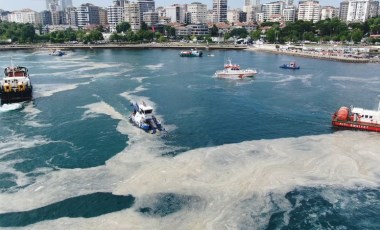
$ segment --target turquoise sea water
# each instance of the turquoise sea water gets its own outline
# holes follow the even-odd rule
[[[352,64],[244,51],[206,51],[203,58],[179,58],[179,50],[152,49],[140,50],[105,50],[75,50],[62,57],[50,57],[47,51],[28,52],[24,51],[2,52],[0,65],[3,69],[9,65],[11,55],[15,64],[28,67],[34,88],[34,102],[0,107],[0,227],[18,227],[44,229],[105,229],[379,229],[380,138],[378,133],[333,130],[330,125],[331,115],[341,106],[353,105],[372,109],[377,108],[380,91],[380,66],[376,64]],[[151,135],[133,126],[128,120],[131,110],[130,101],[143,101],[154,107],[154,112],[162,121],[167,132]],[[224,60],[229,57],[243,68],[257,68],[258,74],[253,79],[233,80],[217,79],[212,74],[223,67]],[[280,69],[279,65],[295,60],[302,68],[296,71]]]

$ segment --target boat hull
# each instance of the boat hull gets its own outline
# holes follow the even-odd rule
[[[0,91],[0,93],[1,105],[6,104],[15,103],[32,100],[32,88],[27,88],[23,91],[14,91],[8,92]]]
[[[299,66],[295,67],[285,66],[280,66],[280,68],[287,69],[291,69],[296,70],[301,68]]]
[[[338,128],[350,129],[354,130],[371,131],[376,132],[380,132],[380,124],[375,124],[359,122],[345,121],[334,121],[333,119],[332,124],[332,126]]]
[[[165,130],[162,126],[160,121],[154,117],[154,118],[143,120],[139,118],[134,118],[136,117],[132,114],[130,117],[130,122],[141,129],[147,132],[151,132],[152,134],[156,133],[156,130],[163,131]]]
[[[234,74],[233,75],[225,74],[217,74],[218,79],[219,78],[234,79],[241,79],[251,77],[255,76],[253,75],[255,74],[249,74],[251,75],[245,74],[238,75]]]
[[[216,71],[215,76],[219,78],[236,79],[241,79],[249,77],[253,77],[256,73],[257,72],[248,72],[234,73],[223,71],[219,72],[217,72]]]
[[[184,51],[186,52],[181,52],[180,55],[180,57],[201,57],[203,56],[203,52],[201,51],[187,51],[189,52]]]

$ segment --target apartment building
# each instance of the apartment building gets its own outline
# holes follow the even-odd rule
[[[298,10],[298,20],[300,20],[316,22],[320,20],[320,6],[319,1],[307,0],[309,1],[299,1]]]
[[[198,2],[194,2],[194,3],[189,4],[187,8],[187,12],[191,13],[190,14],[191,19],[191,23],[196,24],[206,23],[207,21],[207,5]]]

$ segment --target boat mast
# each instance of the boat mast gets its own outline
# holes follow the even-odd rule
[[[13,56],[11,56],[11,63],[12,73],[13,73],[12,75],[14,78],[15,74],[15,69],[13,63]]]

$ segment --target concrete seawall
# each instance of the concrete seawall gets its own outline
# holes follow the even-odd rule
[[[64,50],[77,49],[187,49],[194,49],[194,48],[202,50],[214,50],[218,49],[237,50],[243,50],[248,48],[245,46],[227,45],[223,44],[217,45],[195,44],[167,43],[146,43],[144,44],[93,44],[89,45],[77,44],[46,44],[40,45],[42,44],[22,45],[0,45],[0,50],[18,50],[41,49],[60,49]]]

